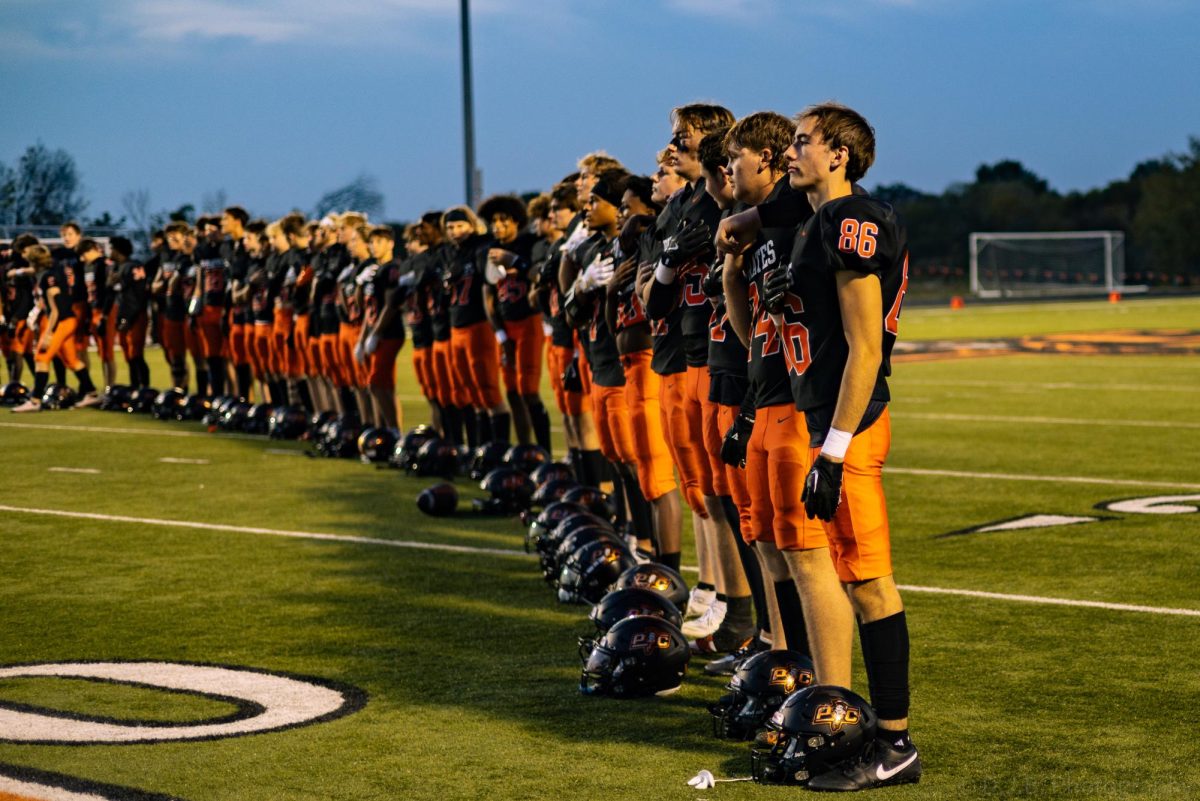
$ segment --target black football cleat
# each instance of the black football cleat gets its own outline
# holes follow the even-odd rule
[[[727,655],[709,662],[704,667],[705,673],[711,675],[733,675],[741,663],[758,653],[772,649],[771,645],[763,640],[758,636],[754,636],[740,647]]]
[[[920,780],[922,769],[918,750],[910,744],[907,750],[898,750],[888,741],[876,738],[869,757],[856,761],[847,767],[833,770],[810,779],[807,785],[808,790],[831,792],[848,792],[901,784],[916,783]]]

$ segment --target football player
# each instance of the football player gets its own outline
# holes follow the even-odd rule
[[[34,328],[29,321],[30,315],[35,309],[35,270],[22,255],[26,249],[39,243],[37,238],[30,234],[19,234],[11,244],[11,250],[5,270],[2,315],[5,319],[4,327],[8,331],[6,355],[10,381],[19,382],[25,367],[34,372],[33,344]]]
[[[89,326],[100,358],[104,385],[109,386],[115,383],[114,342],[115,338],[115,320],[111,312],[111,290],[109,284],[109,265],[102,248],[94,239],[84,238],[78,244],[77,251],[83,276],[90,316]]]
[[[226,306],[229,281],[229,264],[222,254],[219,219],[209,216],[197,220],[198,238],[194,257],[198,273],[189,312],[207,374],[208,387],[213,396],[224,396],[226,380],[226,356],[230,349],[226,338],[227,314]]]
[[[115,279],[113,284],[115,327],[128,368],[131,386],[136,387],[148,387],[150,383],[149,368],[144,357],[144,352],[148,327],[149,288],[145,266],[132,259],[132,243],[125,237],[115,236],[110,241]]]
[[[405,330],[403,318],[392,305],[385,302],[399,286],[401,265],[394,257],[395,245],[395,232],[391,227],[384,225],[370,229],[368,244],[372,257],[378,266],[373,277],[362,281],[361,290],[364,318],[362,341],[358,348],[369,368],[368,385],[375,409],[375,425],[396,430],[400,429],[400,410],[395,397],[395,366],[398,355],[405,341]]]
[[[810,789],[853,790],[920,780],[921,761],[908,733],[909,693],[909,641],[904,607],[894,580],[881,470],[890,446],[889,392],[886,380],[906,284],[908,258],[905,231],[889,205],[855,193],[854,185],[874,162],[875,132],[861,115],[845,106],[827,103],[807,108],[798,116],[793,143],[786,153],[790,186],[808,199],[809,215],[794,243],[787,270],[774,270],[765,282],[764,304],[786,360],[796,415],[804,417],[808,463],[802,498],[806,514],[823,522],[824,541],[815,535],[799,549],[784,551],[802,596],[819,682],[845,685],[850,680],[852,615],[857,617],[872,704],[879,715],[878,739],[871,760],[812,779]],[[737,251],[757,228],[796,222],[804,212],[794,198],[767,203],[724,221],[717,238],[722,247]]]
[[[244,243],[245,227],[249,220],[249,214],[241,206],[232,206],[225,209],[220,218],[220,228],[224,238],[220,244],[220,257],[226,262],[228,271],[229,321],[228,345],[235,378],[236,394],[243,398],[250,398],[252,376],[247,345],[247,330],[251,322],[248,318],[248,309],[243,291],[247,277],[248,262]],[[235,302],[233,298],[241,298],[242,302]]]
[[[38,302],[41,310],[35,358],[35,384],[29,400],[14,408],[12,412],[33,412],[41,410],[41,399],[49,382],[50,361],[61,356],[64,364],[76,373],[82,398],[77,405],[83,407],[99,405],[100,400],[86,366],[75,351],[77,322],[66,274],[68,269],[55,265],[49,249],[39,244],[26,248],[23,255],[35,272]]]

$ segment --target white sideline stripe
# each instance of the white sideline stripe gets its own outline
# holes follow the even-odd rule
[[[892,418],[941,421],[1013,423],[1057,425],[1077,425],[1119,427],[1166,428],[1177,429],[1182,428],[1200,429],[1200,422],[1108,419],[1082,418],[1068,418],[1033,416],[1012,416],[944,413],[900,412],[892,412]]]
[[[102,472],[98,469],[92,468],[51,467],[46,469],[50,472],[66,473],[85,474],[99,474]]]
[[[986,599],[1065,606],[1091,608],[1118,611],[1139,612],[1162,615],[1200,617],[1200,609],[1170,608],[1095,601],[1088,601],[1038,596],[912,585],[897,585],[900,590],[907,592],[953,595]]]
[[[978,380],[965,380],[911,379],[905,378],[898,382],[904,386],[942,386],[1017,389],[1033,388],[1050,390],[1071,389],[1106,391],[1143,391],[1200,393],[1200,386],[1145,384],[1095,384],[1071,382],[1013,382]]]
[[[263,450],[265,454],[291,456],[304,456],[306,451],[296,450],[276,448],[268,448]]]
[[[7,428],[36,429],[98,433],[106,433],[174,437],[203,437],[229,439],[262,440],[262,437],[246,434],[219,432],[172,431],[168,429],[146,428],[117,428],[107,427],[25,423],[0,422],[0,427]]]
[[[1193,483],[1101,478],[1080,476],[1053,476],[976,472],[948,470],[894,467],[884,467],[885,473],[922,476],[941,476],[959,478],[1016,481],[1025,481],[1059,483],[1070,483],[1111,486],[1154,487],[1174,489],[1200,490],[1200,484]]]
[[[206,459],[169,457],[161,457],[158,461],[163,463],[172,464],[203,465],[210,464],[210,460]]]
[[[109,522],[124,522],[242,533],[249,533],[291,538],[354,543],[457,553],[482,554],[531,559],[534,555],[515,550],[385,539],[311,532],[281,530],[175,520],[171,520],[0,505],[0,511],[28,514],[99,520]],[[900,585],[900,589],[911,592],[956,595],[986,599],[1103,609],[1113,611],[1127,611],[1163,615],[1200,617],[1200,609],[1173,608],[1068,599],[1039,596],[997,593],[971,590],[910,585]],[[693,573],[699,570],[693,566],[682,566],[682,570]]]
[[[521,551],[402,540],[393,540],[352,535],[342,535],[316,532],[294,531],[177,520],[149,518],[58,510],[19,507],[0,505],[0,511],[40,515],[96,520],[108,522],[122,522],[240,533],[248,533],[290,538],[377,545],[390,547],[531,558],[531,554]]]

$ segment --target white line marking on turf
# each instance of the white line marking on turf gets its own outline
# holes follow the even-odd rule
[[[49,785],[23,781],[7,776],[0,776],[0,792],[31,801],[109,801],[105,797],[91,793],[80,793]]]
[[[92,468],[51,467],[46,469],[50,472],[81,474],[99,474],[102,472],[98,469]]]
[[[262,442],[262,437],[253,435],[221,432],[215,432],[173,431],[168,429],[148,428],[120,428],[27,423],[0,422],[0,427],[30,429],[36,429],[96,433],[104,433],[177,437],[207,437],[211,438],[257,440]]]
[[[960,422],[980,422],[1058,425],[1084,425],[1088,426],[1162,428],[1177,429],[1181,428],[1200,429],[1200,422],[1174,421],[1047,417],[1037,416],[1014,416],[944,413],[892,412],[892,418]]]
[[[1017,389],[1025,389],[1030,388],[1052,390],[1066,389],[1092,390],[1105,392],[1120,391],[1175,392],[1200,393],[1200,386],[1149,384],[1098,384],[1070,382],[1014,382],[979,380],[923,379],[912,379],[906,378],[898,382],[904,386],[942,386]]]
[[[264,454],[290,456],[304,456],[306,451],[297,450],[274,448],[264,449]]]
[[[288,538],[376,545],[390,547],[472,554],[492,555],[532,559],[535,555],[516,550],[385,539],[312,532],[281,530],[177,520],[171,520],[0,505],[0,511],[27,514],[98,520],[108,522],[124,522],[229,532],[258,534]],[[1200,609],[1172,608],[999,593],[961,589],[900,585],[904,591],[957,595],[994,600],[1001,600],[1102,609],[1114,611],[1128,611],[1162,615],[1200,617]],[[695,566],[683,566],[683,571],[698,572]]]
[[[1062,483],[1070,483],[1113,486],[1154,487],[1177,489],[1200,490],[1200,484],[1193,483],[1119,479],[1109,479],[1097,477],[1028,475],[914,468],[892,467],[884,467],[885,473],[921,476],[939,476],[976,479]]]
[[[169,457],[161,457],[158,461],[169,464],[205,465],[210,464],[210,460],[205,459],[185,458]]]
[[[1200,609],[1169,608],[1117,603],[1056,598],[1050,597],[1003,593],[912,585],[898,585],[899,589],[908,592],[953,595],[986,599],[1100,609],[1116,611],[1142,612],[1151,614],[1200,617]]]

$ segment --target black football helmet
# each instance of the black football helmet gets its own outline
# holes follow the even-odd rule
[[[417,507],[426,514],[439,517],[452,515],[456,510],[458,502],[458,491],[451,483],[441,483],[425,489],[417,496]]]
[[[242,429],[244,433],[258,435],[266,435],[269,431],[270,420],[273,410],[269,404],[261,403],[252,405],[247,412]]]
[[[111,385],[106,387],[104,392],[101,396],[101,402],[98,408],[104,411],[117,411],[122,412],[127,411],[131,400],[133,388],[127,385]]]
[[[336,411],[327,410],[313,413],[308,419],[307,426],[308,439],[315,443],[320,443],[323,439],[328,427],[337,417]]]
[[[318,451],[323,455],[330,458],[354,458],[358,456],[358,446],[357,441],[361,430],[356,416],[350,415],[343,415],[336,418],[326,427],[323,439],[318,444]]]
[[[155,402],[159,394],[157,390],[149,387],[143,387],[132,390],[129,404],[127,411],[131,413],[146,414],[152,414]]]
[[[578,503],[592,513],[609,521],[616,520],[616,510],[614,504],[607,494],[597,488],[589,486],[580,486],[566,492],[560,499]]]
[[[273,409],[268,420],[268,435],[271,439],[282,440],[280,439],[295,440],[302,436],[307,430],[309,422],[309,417],[304,410],[290,406],[278,406]]]
[[[423,443],[418,449],[412,470],[419,476],[436,476],[451,479],[456,475],[458,468],[458,452],[453,444],[436,436]]]
[[[428,441],[439,438],[437,433],[432,427],[422,424],[408,431],[394,448],[390,464],[394,467],[408,471],[415,471],[418,453],[421,447]]]
[[[571,513],[561,520],[548,536],[542,538],[537,544],[543,576],[552,585],[557,579],[560,567],[557,561],[557,552],[564,539],[577,530],[584,528],[601,528],[616,533],[609,523],[587,512]]]
[[[580,693],[624,698],[671,694],[678,689],[685,675],[690,655],[688,644],[679,628],[667,620],[652,616],[639,616],[625,619],[615,624],[592,648],[583,667],[580,682]]]
[[[526,552],[540,551],[539,543],[544,538],[550,535],[559,522],[571,514],[582,513],[584,510],[576,504],[560,501],[549,504],[531,520],[525,541],[525,548]]]
[[[791,694],[770,718],[766,729],[757,736],[751,750],[752,775],[755,781],[763,783],[807,785],[809,780],[863,756],[866,749],[874,744],[878,717],[865,699],[848,689],[831,685],[813,685]]]
[[[629,617],[646,616],[658,617],[668,621],[677,627],[682,625],[682,615],[674,605],[663,596],[653,591],[638,588],[610,591],[593,607],[588,617],[596,629],[593,634],[579,638],[581,660],[586,663],[587,658],[596,644],[617,623]]]
[[[570,490],[580,486],[575,480],[569,479],[552,479],[538,485],[531,499],[531,505],[535,507],[545,507],[554,502],[562,500],[564,495]]]
[[[574,473],[570,466],[562,462],[546,462],[539,465],[530,472],[530,477],[539,487],[549,481],[554,480],[567,480],[575,478]]]
[[[534,471],[539,466],[550,462],[550,454],[543,448],[537,445],[529,444],[517,444],[507,450],[503,457],[503,462],[508,465],[521,471],[527,475]]]
[[[613,531],[599,526],[582,526],[574,529],[561,541],[553,557],[552,564],[549,569],[548,580],[556,587],[562,575],[563,568],[569,558],[585,545],[602,540],[625,547],[623,539]]]
[[[625,570],[636,564],[636,560],[624,543],[611,541],[607,536],[578,548],[563,563],[558,582],[557,598],[561,603],[595,604],[602,600],[612,582]]]
[[[46,410],[64,410],[73,407],[78,400],[78,393],[72,388],[63,384],[51,383],[46,386],[41,400],[42,408]]]
[[[221,405],[222,411],[218,425],[224,432],[239,432],[243,430],[246,418],[252,407],[250,403],[243,401],[236,401]]]
[[[0,389],[0,405],[7,406],[16,406],[21,404],[28,400],[30,393],[29,389],[24,385],[18,382],[11,381]]]
[[[492,471],[504,464],[504,457],[510,447],[505,443],[494,441],[480,445],[474,449],[469,473],[470,478],[474,480],[481,480]]]
[[[525,473],[508,466],[503,466],[494,469],[487,473],[480,483],[480,489],[490,494],[488,510],[497,513],[512,514],[528,509],[534,490],[534,484]]]
[[[358,439],[358,450],[360,458],[364,463],[383,463],[387,462],[394,450],[398,437],[394,430],[387,428],[369,429],[363,430]]]
[[[667,566],[653,562],[638,565],[624,572],[613,585],[613,589],[630,588],[636,587],[653,590],[666,597],[683,613],[689,600],[689,588],[680,574]]]
[[[156,396],[152,408],[152,415],[155,419],[162,420],[175,419],[179,408],[186,402],[186,396],[184,392],[176,387],[161,392]],[[105,394],[106,399],[114,388],[110,386]],[[104,408],[105,400],[101,400],[101,408]]]
[[[176,419],[180,421],[198,421],[202,420],[210,413],[211,407],[211,402],[208,398],[198,395],[188,395],[184,404],[177,410]]]
[[[814,667],[810,658],[798,652],[789,650],[771,650],[756,654],[744,661],[735,671],[727,687],[729,692],[708,707],[712,718],[714,736],[724,739],[751,740],[791,694],[812,684],[814,679]]]

